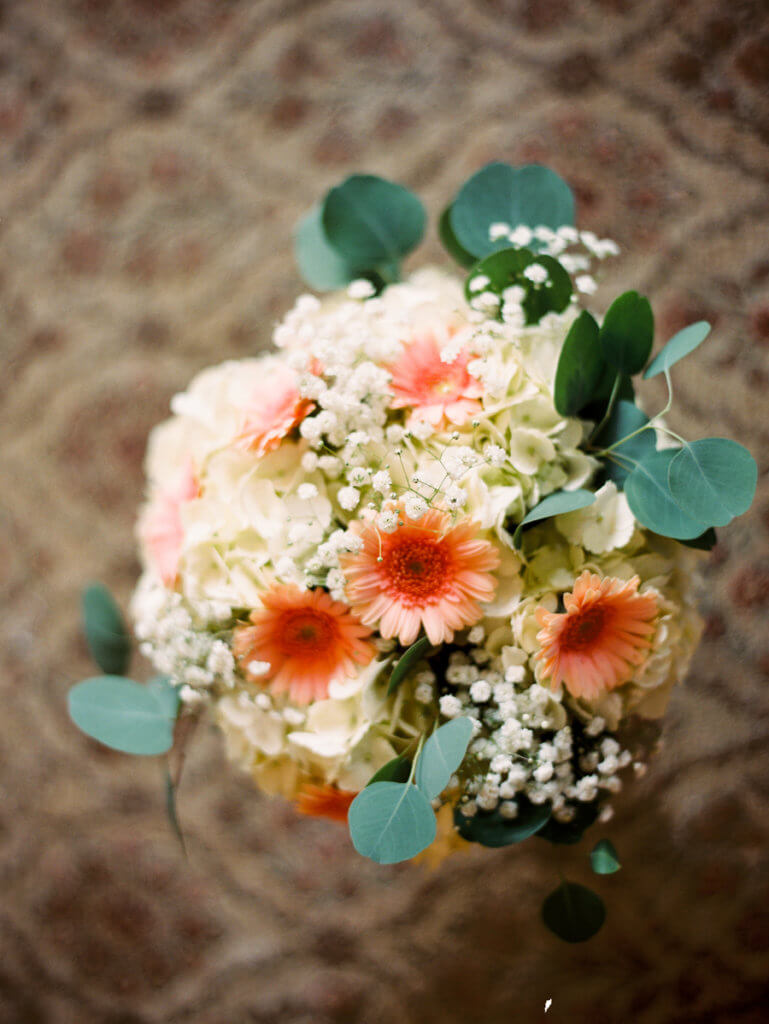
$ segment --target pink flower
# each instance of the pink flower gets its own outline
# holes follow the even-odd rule
[[[592,699],[629,681],[635,669],[645,661],[654,627],[652,621],[657,615],[657,596],[652,593],[638,594],[639,576],[627,581],[612,577],[600,577],[585,570],[576,581],[572,592],[564,595],[565,614],[551,613],[541,606],[536,613],[541,630],[536,637],[542,647],[535,657],[542,665],[543,676],[550,679],[553,690],[562,683],[573,696]]]
[[[454,631],[477,622],[484,615],[480,603],[493,599],[497,583],[489,571],[499,567],[499,555],[491,542],[478,538],[479,524],[469,519],[452,526],[451,515],[439,510],[430,510],[417,521],[412,519],[398,506],[400,525],[393,533],[380,533],[373,523],[355,521],[349,527],[364,540],[360,553],[341,555],[340,564],[347,579],[346,596],[364,624],[377,625],[384,638],[397,637],[402,646],[412,644],[422,625],[431,643],[438,644],[452,639]]]
[[[467,367],[472,355],[464,349],[451,363],[441,361],[439,345],[433,334],[429,333],[417,338],[407,345],[399,359],[387,368],[392,375],[391,386],[394,395],[392,408],[410,408],[409,424],[422,419],[437,428],[447,420],[459,426],[482,408],[478,400],[483,394],[481,383],[468,372]]]
[[[200,496],[200,485],[191,459],[189,459],[177,483],[174,487],[159,493],[150,505],[140,523],[139,532],[150,559],[165,586],[174,587],[178,575],[178,567],[184,534],[181,518],[181,508],[183,504]]]
[[[236,440],[238,446],[261,457],[278,447],[282,439],[288,435],[314,407],[314,403],[300,395],[297,385],[296,373],[288,367],[276,364],[256,386],[244,411],[244,423]]]

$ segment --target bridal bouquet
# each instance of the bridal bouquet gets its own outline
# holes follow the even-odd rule
[[[146,685],[124,678],[130,647],[120,614],[104,587],[89,587],[84,601],[86,637],[105,675],[76,685],[70,695],[70,715],[86,733],[119,750],[146,755],[166,753],[202,710],[219,723],[230,755],[264,791],[294,800],[300,812],[346,821],[356,850],[380,863],[443,855],[470,843],[499,848],[535,836],[557,843],[576,843],[593,822],[607,822],[627,777],[643,772],[672,688],[684,676],[702,627],[694,600],[697,564],[720,528],[749,507],[756,485],[756,464],[743,446],[722,437],[686,442],[663,421],[672,401],[671,367],[704,341],[710,326],[697,322],[677,334],[651,359],[655,324],[649,300],[632,290],[617,297],[601,318],[583,307],[595,287],[595,265],[618,251],[615,243],[574,227],[574,202],[567,184],[547,168],[495,163],[466,181],[439,221],[440,237],[462,272],[431,268],[401,278],[400,261],[422,239],[426,214],[414,194],[381,178],[357,174],[332,190],[299,225],[295,240],[299,266],[309,285],[329,296],[302,295],[273,333],[274,352],[205,369],[171,402],[172,417],[152,431],[147,458],[148,495],[137,527],[144,569],[131,605],[140,650],[160,673]],[[599,929],[605,912],[598,894],[565,881],[544,901],[543,920],[560,937],[579,942]],[[662,374],[670,400],[652,416],[635,397],[635,380]],[[618,869],[617,851],[604,838],[590,855],[597,874]]]

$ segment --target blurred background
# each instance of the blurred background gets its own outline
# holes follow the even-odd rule
[[[767,386],[769,382],[769,11],[761,0],[324,0],[8,0],[0,6],[0,402],[0,585],[3,595],[0,736],[0,1021],[4,1024],[497,1024],[528,1021],[747,1024],[769,1020],[769,641],[769,527]],[[625,865],[619,874],[593,883],[610,905],[606,928],[583,947],[562,945],[539,924],[539,904],[559,875],[588,882],[587,847],[558,849],[536,840],[499,852],[476,850],[439,868],[380,868],[354,855],[343,827],[297,817],[288,805],[262,798],[223,758],[218,735],[205,727],[196,736],[178,801],[190,855],[185,863],[165,820],[161,764],[112,754],[79,734],[66,718],[66,689],[93,671],[79,632],[79,595],[84,582],[101,578],[126,605],[138,571],[133,539],[146,436],[193,374],[207,364],[258,352],[302,286],[292,262],[291,232],[296,219],[330,186],[357,169],[392,177],[420,193],[434,219],[463,179],[492,159],[547,163],[572,183],[582,226],[618,240],[624,252],[606,271],[596,308],[627,286],[651,295],[661,342],[686,323],[707,318],[715,329],[700,353],[675,371],[674,428],[690,436],[723,435],[750,445],[762,474],[754,510],[731,526],[708,561],[701,601],[707,632],[688,679],[671,700],[663,751],[644,780],[629,787],[606,829]],[[434,228],[412,263],[443,258]],[[665,399],[659,377],[641,392],[652,409]]]

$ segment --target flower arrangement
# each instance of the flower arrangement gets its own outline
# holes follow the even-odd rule
[[[230,755],[264,791],[294,800],[299,811],[347,822],[355,849],[381,863],[444,855],[468,843],[500,848],[535,835],[555,843],[575,843],[594,822],[607,822],[627,776],[644,772],[672,687],[683,678],[701,631],[694,595],[697,565],[720,528],[749,507],[756,485],[756,464],[742,445],[719,438],[687,442],[664,423],[673,395],[670,370],[708,336],[707,323],[692,324],[671,339],[651,361],[655,327],[650,302],[633,290],[620,295],[598,319],[580,301],[595,290],[595,265],[619,251],[614,243],[574,227],[574,202],[567,184],[547,168],[495,163],[466,181],[440,218],[440,237],[464,275],[428,268],[401,280],[400,261],[421,240],[426,218],[420,201],[406,189],[377,177],[357,174],[331,190],[296,229],[296,254],[305,280],[328,297],[301,296],[274,332],[275,352],[206,369],[171,404],[173,417],[152,431],[147,458],[148,496],[137,527],[144,567],[131,607],[140,650],[161,674],[145,685],[124,677],[131,647],[116,603],[99,584],[84,593],[87,642],[105,675],[76,685],[70,693],[70,713],[82,730],[113,748],[145,756],[167,753],[202,709],[219,723]],[[601,897],[583,886],[563,881],[542,906],[545,925],[570,942],[590,938],[604,921]],[[670,400],[650,417],[635,396],[634,377],[664,374]],[[597,874],[618,870],[618,855],[606,838],[590,854]]]

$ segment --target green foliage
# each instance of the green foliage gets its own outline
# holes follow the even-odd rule
[[[378,782],[363,788],[349,808],[348,822],[353,845],[358,852],[380,864],[388,864],[410,859],[418,854],[433,842],[436,832],[436,818],[428,799],[420,789],[410,783]]]
[[[568,822],[560,822],[551,817],[544,827],[537,832],[537,837],[557,845],[574,845],[580,842],[585,832],[595,821],[599,812],[599,808],[595,802],[579,804],[573,819]]]
[[[178,816],[176,800],[176,790],[170,772],[166,768],[165,777],[166,812],[169,824],[181,847],[182,853],[186,856],[186,846],[183,833]]]
[[[473,267],[466,281],[465,292],[469,303],[477,293],[469,287],[477,277],[482,275],[488,278],[490,283],[484,286],[483,291],[489,291],[501,296],[506,289],[515,285],[523,288],[526,294],[522,304],[528,325],[535,324],[548,312],[562,312],[568,304],[572,293],[571,279],[560,263],[552,257],[535,255],[529,249],[508,247],[500,250],[485,258]],[[547,280],[537,285],[524,275],[526,268],[534,264],[541,266],[548,274]]]
[[[570,328],[561,351],[555,378],[554,397],[556,409],[562,416],[575,416],[593,398],[604,371],[605,363],[599,340],[599,326],[589,312],[582,311]]]
[[[408,759],[402,756],[397,756],[389,761],[376,772],[367,783],[367,787],[378,782],[394,782],[403,783],[407,782],[410,776],[411,764]]]
[[[580,884],[564,881],[559,887],[549,894],[542,905],[542,919],[547,928],[564,941],[574,943],[586,941],[595,935],[603,925],[606,915],[604,903],[596,893]]]
[[[388,684],[387,695],[390,696],[397,688],[413,668],[431,647],[429,639],[424,635],[408,648],[395,665]]]
[[[177,719],[180,703],[178,689],[172,685],[168,676],[162,675],[158,675],[149,680],[147,686],[156,699],[164,714],[172,720]]]
[[[439,220],[438,229],[440,239],[444,247],[454,260],[462,267],[469,268],[477,262],[476,257],[461,246],[455,237],[451,224],[451,206],[447,206],[442,213]]]
[[[672,494],[668,482],[668,469],[679,451],[666,449],[654,453],[641,460],[626,479],[624,489],[631,511],[640,524],[661,535],[681,540],[689,540],[698,537],[706,531],[710,523],[693,518],[681,508]]]
[[[718,538],[714,529],[711,527],[698,537],[680,541],[683,545],[694,549],[708,551],[712,550],[715,546]]]
[[[69,713],[73,721],[83,732],[107,746],[122,752],[138,755],[158,755],[166,752],[172,747],[175,715],[170,713],[170,701],[166,695],[158,696],[157,691],[126,678],[112,675],[106,675],[81,682],[71,689],[68,696]]]
[[[473,725],[468,717],[460,717],[448,722],[435,731],[426,742],[417,763],[415,777],[416,784],[430,800],[440,795],[448,784],[451,776],[462,762],[473,734]]]
[[[621,866],[617,852],[612,843],[607,839],[601,839],[596,844],[591,852],[590,857],[591,865],[593,872],[599,875],[613,874],[620,870]]]
[[[577,489],[568,491],[563,490],[550,494],[529,511],[525,517],[517,527],[513,537],[513,543],[515,547],[520,547],[523,529],[533,523],[556,515],[563,514],[591,505],[595,500],[595,494],[585,489]]]
[[[551,814],[551,807],[547,803],[536,805],[519,796],[517,802],[519,810],[516,818],[511,819],[503,818],[498,809],[492,812],[480,811],[470,818],[462,814],[459,807],[455,808],[454,819],[459,834],[468,841],[495,848],[511,845],[522,841],[539,832],[547,823]]]
[[[632,375],[639,372],[646,365],[653,344],[654,324],[653,314],[648,300],[634,291],[628,291],[617,298],[609,308],[603,321],[600,332],[600,341],[606,361],[622,374]]]
[[[340,289],[361,275],[362,269],[344,258],[327,241],[322,224],[322,206],[316,206],[298,223],[294,235],[295,256],[299,270],[304,280],[313,288],[320,291]]]
[[[505,223],[513,227],[524,225],[534,228],[541,225],[554,229],[574,223],[574,199],[570,188],[554,171],[538,165],[529,165],[517,169],[499,161],[488,165],[471,177],[462,187],[450,208],[450,224],[459,245],[479,258],[511,244],[507,239],[490,241],[489,230],[493,223]]]
[[[710,325],[704,321],[699,321],[684,328],[671,338],[652,361],[643,374],[644,379],[649,379],[663,372],[692,352],[705,340],[711,329]]]
[[[127,669],[131,652],[131,641],[119,608],[108,589],[100,583],[93,583],[85,589],[82,596],[82,617],[85,636],[90,653],[103,672],[112,675],[121,675]]]
[[[668,482],[671,494],[682,510],[691,517],[715,526],[725,526],[735,517],[745,512],[751,505],[757,485],[757,465],[748,450],[736,442],[721,438],[709,438],[687,444],[675,454],[668,467]]]
[[[606,457],[605,466],[606,477],[622,488],[634,462],[638,462],[650,455],[656,450],[655,431],[649,427],[627,441],[622,440],[649,422],[649,418],[632,402],[618,400],[606,424],[594,440],[594,446],[601,448],[607,448],[616,444],[617,448]],[[616,461],[612,460],[612,455],[616,456]]]

